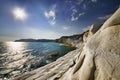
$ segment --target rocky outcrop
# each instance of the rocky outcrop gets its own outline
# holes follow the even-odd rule
[[[88,31],[84,32],[83,39],[84,42],[88,42],[86,41],[93,35],[101,28],[102,24],[95,24],[91,25],[90,29]]]
[[[58,80],[61,76],[62,78],[62,76],[69,68],[73,67],[75,63],[74,56],[78,55],[80,53],[77,53],[81,50],[78,49],[76,50],[75,50],[58,59],[56,61],[44,66],[45,67],[42,67],[31,72],[29,72],[18,77],[13,80],[35,80],[33,79],[40,80],[48,80],[46,79],[51,80]]]
[[[56,61],[45,66],[28,73],[22,75],[14,79],[17,80],[120,80],[120,9],[118,9],[113,15],[112,17],[107,20],[97,32],[96,31],[88,30],[91,31],[93,35],[87,39],[85,43],[80,46],[79,49],[73,51],[60,58]]]
[[[57,51],[55,52],[54,52],[48,55],[48,58],[53,58],[57,57],[60,53]]]
[[[87,41],[87,39],[91,37],[91,36],[97,32],[102,25],[103,24],[94,24],[92,25],[91,25],[90,29],[86,31],[81,34],[74,35],[70,36],[63,36],[60,38],[55,40],[56,42],[65,44],[71,46],[79,48],[81,45],[82,44]]]
[[[83,42],[83,37],[84,33],[81,33],[83,34],[79,34],[70,36],[63,36],[60,38],[55,40],[56,42],[61,43],[74,47],[79,47],[79,44],[80,46]]]

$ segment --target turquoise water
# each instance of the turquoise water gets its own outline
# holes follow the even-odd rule
[[[54,61],[58,58],[62,56],[70,51],[74,49],[74,48],[69,47],[62,44],[60,44],[52,42],[0,42],[0,78],[7,78],[14,77],[18,75],[26,72],[31,71],[45,65]],[[54,55],[51,55],[52,54]]]

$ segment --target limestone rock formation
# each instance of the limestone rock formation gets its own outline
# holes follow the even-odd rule
[[[53,58],[57,57],[60,53],[57,51],[55,52],[54,52],[48,55],[48,58]]]
[[[83,44],[83,37],[84,33],[81,33],[83,34],[79,34],[70,36],[62,36],[61,38],[57,39],[56,38],[56,42],[61,43],[74,47],[79,47],[79,43],[81,45],[82,42]]]
[[[93,35],[101,28],[102,24],[94,24],[92,25],[91,25],[90,29],[84,33],[83,37],[83,41],[86,42],[87,42],[88,38],[89,38]]]
[[[45,66],[28,73],[22,75],[14,79],[17,80],[120,80],[120,9],[118,9],[113,15],[112,17],[108,19],[98,31],[92,36],[90,37],[84,45],[82,44],[80,48],[79,46],[79,49],[73,51],[60,58],[56,61]]]
[[[102,24],[94,24],[92,25],[91,26],[89,32],[92,34],[94,34],[101,28]]]

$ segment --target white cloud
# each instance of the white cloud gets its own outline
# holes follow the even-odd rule
[[[56,22],[54,19],[53,21],[49,21],[49,22],[53,27],[56,23]]]
[[[74,14],[78,12],[77,9],[73,8],[75,9],[72,10]]]
[[[98,18],[98,19],[103,20],[105,20],[109,18],[110,16],[111,18],[111,14],[107,15],[99,17]]]
[[[63,28],[62,26],[63,30],[69,30],[71,28],[68,26],[63,26]]]
[[[70,10],[71,9],[72,11],[75,7],[75,6],[76,5],[71,6]]]
[[[80,5],[84,0],[77,0],[77,3],[76,4]]]
[[[72,11],[72,15],[70,16],[73,16],[78,12],[77,9],[73,8]]]
[[[86,9],[87,5],[85,4],[83,4],[83,9]]]
[[[45,17],[49,20],[48,21],[52,26],[56,24],[56,12],[55,11],[56,5],[53,5],[52,9],[49,11],[45,11],[44,13]]]
[[[96,3],[98,1],[96,0],[90,0],[94,3]]]
[[[79,17],[85,14],[85,12],[81,12],[83,13],[79,13]]]
[[[51,10],[48,12],[45,11],[44,13],[45,17],[49,20],[48,21],[52,26],[55,25],[56,21],[56,19],[55,21],[56,17],[55,10]]]
[[[78,17],[75,17],[75,15],[78,11],[74,8],[73,7],[71,17],[71,21],[75,21],[78,20]]]
[[[81,12],[83,13],[79,13],[78,16],[77,15],[76,17],[74,12],[71,16],[71,21],[75,21],[79,19],[79,18],[85,14],[85,12]]]
[[[44,13],[45,17],[50,18],[51,17],[55,18],[55,11],[51,10],[52,11],[46,12]]]
[[[72,1],[70,0],[66,0],[65,3],[72,3]]]
[[[72,16],[71,19],[71,21],[75,21],[78,20],[78,17],[76,17]]]

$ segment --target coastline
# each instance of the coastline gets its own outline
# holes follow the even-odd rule
[[[10,50],[11,50],[10,52],[3,53],[1,52],[2,53],[0,57],[1,57],[2,60],[6,60],[7,58],[7,61],[2,61],[0,67],[1,65],[0,78],[1,79],[10,79],[14,77],[30,71],[32,71],[36,69],[46,65],[54,61],[56,61],[56,59],[60,57],[65,55],[67,53],[75,49],[75,48],[68,46],[67,46],[63,44],[62,45],[58,43],[52,42],[13,42],[9,41],[11,42],[5,42],[0,44],[1,46],[1,50],[3,46],[2,45],[6,46]],[[41,49],[42,45],[42,44],[47,47],[46,49],[48,50],[49,48],[52,49],[52,46],[53,48],[53,50],[49,51],[43,53],[46,53],[40,56],[39,52],[35,50],[40,49]],[[24,48],[26,44],[27,46],[31,45],[31,48],[26,48],[25,50]],[[31,49],[33,48],[36,47],[36,48],[35,49]],[[38,46],[40,46],[41,44],[41,47],[37,47]],[[54,49],[54,48],[56,48],[56,50]],[[52,51],[54,50],[55,50],[56,51]],[[19,65],[18,67],[16,66]],[[58,50],[57,48],[58,46]],[[13,51],[12,53],[11,51],[12,51]],[[2,65],[3,63],[3,67]],[[57,47],[55,47],[54,46],[55,46]],[[43,51],[43,48],[42,49]]]
[[[119,80],[120,78],[120,67],[119,69],[120,63],[120,43],[119,38],[120,40],[120,7],[102,26],[98,25],[92,25],[89,31],[85,32],[83,36],[82,37],[83,43],[80,43],[79,47],[75,50],[68,53],[62,57],[56,60],[56,61],[42,67],[35,70],[31,72],[26,73],[15,78],[13,79],[16,80],[20,80],[18,79],[27,80],[114,80]],[[67,41],[69,42],[70,39],[68,37]],[[65,40],[64,38],[63,42]]]

